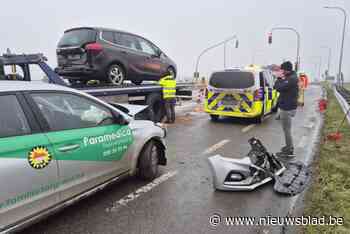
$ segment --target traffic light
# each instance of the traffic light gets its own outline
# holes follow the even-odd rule
[[[239,46],[239,41],[237,40],[236,39],[235,48],[238,48]]]
[[[271,44],[272,44],[272,33],[271,31],[268,35],[268,43]]]

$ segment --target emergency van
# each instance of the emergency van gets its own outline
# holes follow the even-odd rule
[[[233,117],[250,118],[255,119],[256,123],[261,123],[264,117],[268,114],[277,111],[277,101],[279,94],[273,87],[274,86],[275,78],[270,70],[264,69],[254,66],[250,66],[243,69],[234,69],[214,72],[211,76],[209,80],[205,95],[205,110],[210,116],[212,121],[217,121],[222,116]]]

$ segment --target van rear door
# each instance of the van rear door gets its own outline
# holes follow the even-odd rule
[[[78,29],[73,29],[66,31],[61,39],[58,44],[56,52],[57,54],[58,64],[61,68],[63,66],[80,65],[85,65],[88,61],[88,56],[86,48],[86,45],[96,42],[97,33],[95,29],[89,28],[76,28]]]
[[[255,77],[254,73],[249,71],[235,70],[230,71],[225,71],[217,72],[213,73],[210,79],[209,84],[208,109],[216,111],[239,112],[246,113],[251,112],[253,107],[255,86],[256,86]]]

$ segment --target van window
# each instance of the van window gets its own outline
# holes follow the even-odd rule
[[[140,42],[141,50],[142,52],[152,55],[156,55],[157,53],[151,44],[145,40],[141,38],[138,38],[139,44]]]
[[[17,136],[29,134],[31,132],[27,120],[21,107],[15,95],[6,95],[4,96],[0,96],[0,104],[1,108],[0,121],[0,138],[3,137]]]
[[[63,47],[82,46],[90,42],[95,42],[96,40],[96,31],[92,29],[75,29],[64,33],[63,37],[61,39],[58,44],[59,49],[60,48]]]
[[[268,72],[263,72],[264,79],[265,83],[265,86],[270,87],[271,87],[271,78]]]
[[[120,44],[125,47],[135,50],[142,50],[140,45],[136,37],[135,36],[123,33],[121,33],[120,36]]]
[[[255,82],[254,74],[252,72],[240,71],[223,71],[221,72],[217,72],[213,73],[211,77],[209,82],[210,86],[215,87],[213,88],[241,89],[248,88],[254,86]]]
[[[107,41],[111,43],[115,43],[114,40],[114,33],[109,31],[103,31],[102,34],[102,38]]]

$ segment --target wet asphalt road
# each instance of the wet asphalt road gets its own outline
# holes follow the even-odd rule
[[[125,205],[115,206],[116,202],[146,184],[134,178],[127,179],[72,206],[30,227],[22,232],[27,234],[50,233],[145,233],[277,233],[281,232],[281,227],[275,226],[226,226],[222,223],[215,227],[210,226],[209,217],[215,213],[223,216],[245,216],[264,217],[269,215],[274,216],[286,216],[291,205],[292,198],[282,196],[274,193],[272,184],[265,185],[252,192],[219,192],[213,190],[211,175],[206,159],[209,155],[220,154],[226,157],[241,158],[249,151],[248,138],[255,136],[261,139],[268,149],[272,152],[278,151],[284,143],[282,132],[279,121],[275,120],[275,116],[271,116],[262,125],[257,125],[245,133],[241,131],[251,123],[234,119],[224,119],[217,123],[211,122],[205,113],[192,112],[185,116],[180,116],[175,125],[169,127],[168,136],[168,166],[162,169],[162,174],[169,172],[177,172],[177,174]],[[294,120],[294,138],[298,157],[302,157],[306,147],[300,140],[307,140],[312,128],[306,127],[318,118],[316,111],[317,100],[322,92],[318,86],[311,86],[306,95],[306,104],[304,108],[299,110]],[[210,147],[224,140],[227,143],[209,154],[205,153]]]

